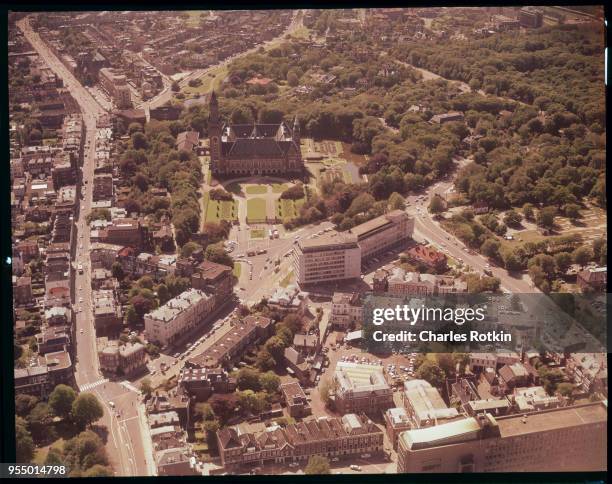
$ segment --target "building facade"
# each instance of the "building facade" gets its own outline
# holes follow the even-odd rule
[[[297,277],[297,281],[301,286],[334,281],[356,279],[360,277],[361,261],[361,252],[355,235],[347,234],[337,234],[317,239],[300,240],[294,249],[294,271]]]
[[[392,389],[385,380],[382,366],[345,362],[338,362],[334,376],[335,389],[334,404],[336,409],[342,414],[360,412],[376,414],[394,406]]]
[[[210,99],[210,112],[208,125],[211,166],[212,173],[216,176],[226,177],[234,176],[271,175],[281,176],[290,175],[300,175],[303,171],[303,163],[300,146],[300,129],[296,116],[292,130],[284,122],[273,124],[221,124],[216,94],[213,92]]]
[[[284,428],[276,426],[258,433],[240,433],[233,427],[225,428],[217,432],[218,446],[222,465],[227,469],[245,466],[263,465],[269,463],[304,462],[314,455],[320,455],[330,458],[345,458],[366,453],[374,454],[383,452],[383,432],[370,420],[364,415],[349,414],[339,418],[324,417],[290,425]]]
[[[438,473],[477,472],[570,472],[605,471],[607,467],[607,406],[602,401],[520,415],[506,416],[496,418],[487,413],[428,428],[409,430],[399,436],[398,473],[413,473],[434,472]]]
[[[192,288],[172,299],[162,306],[145,315],[145,331],[147,339],[163,347],[171,345],[182,336],[196,327],[207,319],[214,307],[214,299],[211,295],[197,289]]]

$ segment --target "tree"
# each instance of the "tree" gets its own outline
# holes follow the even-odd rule
[[[208,245],[205,252],[205,258],[210,261],[213,262],[231,267],[233,266],[233,259],[226,253],[222,241],[217,243]]]
[[[77,394],[73,388],[63,384],[58,384],[49,396],[49,405],[54,414],[64,419],[68,417],[72,409],[72,405],[77,397]]]
[[[329,405],[331,401],[331,389],[332,391],[331,385],[328,380],[324,380],[319,386],[319,392],[321,399],[325,405]]]
[[[122,265],[118,262],[116,262],[112,264],[111,269],[111,275],[119,281],[121,281],[124,279],[125,275]]]
[[[444,373],[445,375],[450,376],[455,374],[456,363],[452,357],[452,354],[448,353],[436,353],[435,355],[437,364]]]
[[[405,199],[399,194],[400,193],[394,192],[390,195],[388,205],[390,210],[405,210],[406,206]]]
[[[552,257],[554,257],[555,265],[556,269],[559,274],[565,274],[568,269],[572,263],[572,255],[567,252],[559,252]]]
[[[147,147],[147,139],[145,135],[141,132],[136,132],[131,135],[131,139],[133,148],[136,150],[142,149],[146,149]]]
[[[429,206],[429,211],[434,214],[439,214],[445,211],[445,209],[446,209],[444,200],[439,196],[438,195],[434,195],[431,200]]]
[[[104,412],[102,406],[95,395],[91,393],[80,393],[73,403],[71,412],[73,420],[82,427],[89,425],[103,417]]]
[[[216,435],[221,426],[218,420],[214,419],[204,421],[203,426],[204,431],[206,432],[206,436],[207,442],[209,449],[213,450],[217,450],[217,440]]]
[[[140,388],[141,392],[147,397],[145,398],[149,398],[153,390],[153,388],[151,382],[149,378],[144,378],[141,383]]]
[[[427,381],[433,386],[437,387],[441,387],[445,380],[446,376],[444,372],[437,363],[430,361],[432,360],[426,359],[416,372],[416,377]]]
[[[95,464],[83,473],[83,477],[113,477],[113,472],[108,466],[104,466],[100,464]]]
[[[178,82],[177,81],[173,81],[171,85],[171,90],[174,92],[179,92],[180,90],[180,86]]]
[[[512,227],[516,227],[520,225],[522,220],[522,219],[521,215],[516,211],[514,210],[510,210],[505,213],[504,218],[504,223],[509,226]]]
[[[270,370],[276,366],[276,361],[272,356],[269,351],[263,348],[258,351],[256,359],[255,364],[259,370],[264,371]]]
[[[19,463],[30,463],[33,459],[35,447],[30,432],[27,430],[25,421],[21,417],[16,417],[15,423],[16,435],[16,461]]]
[[[243,368],[238,371],[237,380],[237,385],[240,390],[250,390],[257,391],[261,388],[260,383],[260,374],[257,370],[250,368]]]
[[[554,207],[544,207],[538,212],[537,223],[540,226],[547,229],[552,229],[554,226],[554,222],[556,211]]]
[[[481,246],[481,251],[483,255],[492,259],[498,259],[500,255],[499,250],[501,245],[498,240],[491,238],[487,238]]]
[[[572,394],[574,389],[574,385],[572,383],[564,382],[557,385],[556,391],[560,394],[565,397],[570,397]]]
[[[314,455],[309,458],[308,463],[305,469],[305,474],[308,475],[326,474],[330,474],[330,464],[329,459],[323,456],[319,455]]]
[[[575,249],[572,255],[574,262],[582,267],[583,267],[591,260],[593,255],[591,249],[585,246],[583,246]]]
[[[39,402],[32,410],[26,418],[30,432],[36,441],[41,441],[50,436],[52,429],[48,427],[51,420],[51,415],[49,405],[45,402]]]
[[[563,209],[566,216],[572,220],[576,220],[580,218],[580,206],[576,204],[572,203],[571,203],[564,205]]]
[[[280,384],[280,378],[274,373],[270,371],[264,373],[259,376],[259,383],[262,389],[268,393],[268,394],[272,394],[277,392]]]
[[[526,220],[533,221],[534,219],[534,209],[533,205],[529,203],[525,203],[523,206],[523,214]]]
[[[215,415],[211,405],[205,402],[200,402],[196,404],[194,414],[200,419],[205,421],[208,420],[213,420],[215,417]]]
[[[38,399],[34,396],[29,395],[25,394],[20,394],[15,397],[15,412],[17,416],[22,417],[26,417],[38,403]]]

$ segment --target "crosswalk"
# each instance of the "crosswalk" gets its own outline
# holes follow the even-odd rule
[[[128,381],[121,381],[120,384],[124,387],[129,390],[137,393],[140,394],[140,390],[133,385]]]
[[[107,383],[109,381],[106,377],[106,379],[102,379],[95,382],[89,383],[82,385],[79,386],[79,390],[82,392],[85,392],[93,389],[100,385]]]

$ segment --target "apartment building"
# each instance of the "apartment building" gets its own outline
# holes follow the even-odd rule
[[[216,305],[220,306],[224,303],[230,300],[233,290],[234,279],[231,267],[220,264],[207,260],[203,260],[197,267],[191,277],[192,286],[197,289],[208,292],[214,295],[216,299]]]
[[[99,341],[98,355],[100,364],[100,368],[103,372],[118,375],[131,375],[146,370],[146,354],[144,345],[140,343],[128,343],[120,345],[115,341],[110,341],[105,338],[100,338]]]
[[[104,332],[117,330],[122,325],[123,317],[121,307],[116,300],[114,291],[110,290],[100,290],[96,291],[93,291],[92,300],[93,304],[94,324],[97,331]]]
[[[345,330],[355,327],[363,321],[363,307],[360,300],[360,295],[357,293],[334,292],[332,299],[332,304],[329,322],[334,329]]]
[[[386,381],[383,372],[383,366],[369,365],[341,361],[337,363],[334,379],[336,386],[334,400],[335,408],[342,414],[360,412],[375,414],[394,406],[393,397],[393,391]]]
[[[247,316],[241,321],[233,325],[224,332],[218,336],[213,345],[200,354],[190,358],[186,362],[186,366],[194,368],[215,368],[227,366],[241,356],[245,349],[249,346],[265,339],[271,335],[273,327],[272,320],[262,316]]]
[[[345,458],[366,453],[379,453],[383,451],[383,432],[370,420],[365,415],[347,414],[340,418],[323,417],[290,425],[284,428],[274,426],[257,433],[243,433],[232,427],[222,429],[217,432],[217,441],[222,465],[227,469],[245,466],[263,465],[268,463],[305,462],[313,455],[320,455],[330,458]]]
[[[131,93],[127,84],[127,80],[126,76],[115,69],[109,68],[102,68],[99,72],[99,81],[104,90],[109,94],[118,108],[132,108]]]
[[[214,306],[214,299],[211,295],[194,288],[185,291],[158,308],[144,316],[146,337],[149,341],[164,347],[171,345],[179,338],[206,320]]]
[[[325,236],[315,239],[300,240],[296,246],[293,253],[294,270],[299,286],[343,280],[358,279],[360,275],[361,265],[361,254],[356,235],[343,233]]]
[[[107,244],[113,244],[140,248],[143,241],[143,229],[139,220],[127,218],[113,220],[105,229],[100,231],[100,241]]]
[[[518,415],[495,417],[487,413],[428,428],[408,430],[399,436],[398,473],[413,473],[434,472],[438,473],[475,472],[580,472],[607,470],[607,404],[602,402],[591,403]]]

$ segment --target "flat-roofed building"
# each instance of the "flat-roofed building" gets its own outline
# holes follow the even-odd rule
[[[597,402],[520,415],[497,417],[485,413],[429,428],[415,429],[404,432],[399,436],[398,457],[398,473],[419,473],[428,472],[445,473],[468,472],[580,472],[607,470],[607,403]]]
[[[101,85],[112,98],[116,106],[121,109],[126,108],[131,108],[132,106],[130,89],[127,84],[127,77],[116,69],[108,68],[102,68],[99,72],[99,80]]]
[[[413,427],[418,428],[436,425],[443,421],[447,421],[455,418],[459,416],[457,409],[453,408],[449,408],[441,396],[438,390],[425,380],[416,379],[404,382],[403,402],[409,417],[412,421]]]
[[[397,450],[398,438],[401,432],[411,429],[410,419],[405,408],[400,407],[388,408],[384,413],[384,417],[387,435],[392,444],[394,449]]]
[[[341,361],[337,363],[334,378],[336,386],[334,405],[338,411],[343,414],[356,412],[377,413],[394,406],[393,397],[393,391],[386,381],[383,372],[383,367],[378,365],[368,365]]]
[[[103,332],[116,330],[121,326],[123,319],[121,307],[116,300],[114,291],[110,290],[99,290],[93,292],[92,298],[93,304],[94,322],[96,330]]]
[[[396,247],[409,240],[412,236],[414,228],[414,219],[409,216],[402,210],[393,210],[393,211],[370,220],[354,227],[347,232],[357,235],[358,244],[361,250],[361,258],[362,264],[371,258],[384,253],[395,247]]]
[[[191,368],[185,367],[180,372],[178,378],[178,385],[181,390],[189,396],[194,398],[198,401],[202,401],[207,400],[213,393],[226,393],[233,392],[236,388],[236,382],[235,378],[230,377],[226,371],[220,368],[213,369],[207,368]]]
[[[146,336],[148,340],[164,347],[171,345],[178,339],[205,321],[212,311],[214,306],[214,296],[192,288],[182,293],[144,316]]]
[[[302,286],[335,281],[356,279],[360,278],[361,262],[361,251],[357,243],[357,235],[343,233],[323,236],[315,239],[300,240],[296,246],[293,253],[294,270],[297,277],[297,282]]]
[[[306,395],[300,384],[296,381],[285,383],[280,385],[280,390],[287,407],[290,416],[300,418],[311,414],[311,408]]]

